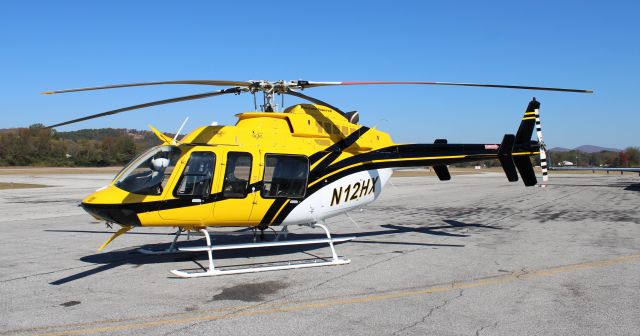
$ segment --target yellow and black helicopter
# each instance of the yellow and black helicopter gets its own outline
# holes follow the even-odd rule
[[[587,90],[505,85],[439,82],[349,82],[182,80],[114,85],[44,92],[49,94],[142,86],[178,84],[203,85],[228,87],[221,90],[151,102],[100,113],[56,124],[50,128],[114,114],[153,106],[231,94],[251,93],[254,98],[254,109],[258,110],[256,94],[263,93],[261,110],[237,114],[238,120],[234,126],[204,126],[196,129],[181,139],[171,138],[151,127],[154,132],[163,143],[145,152],[133,160],[119,172],[111,183],[85,198],[81,205],[89,214],[108,223],[115,223],[123,226],[99,248],[104,247],[118,236],[135,227],[178,227],[169,249],[162,251],[140,250],[144,253],[168,253],[180,251],[202,251],[208,254],[209,266],[206,272],[171,271],[182,278],[344,264],[350,261],[336,255],[333,243],[351,240],[355,237],[332,238],[329,229],[322,224],[325,219],[357,209],[377,199],[395,167],[432,166],[440,180],[451,179],[447,164],[487,160],[499,160],[509,181],[517,181],[519,173],[526,186],[536,185],[537,181],[530,157],[540,154],[543,176],[546,181],[546,160],[538,112],[540,103],[534,98],[528,105],[516,134],[505,134],[500,144],[450,144],[443,138],[429,144],[395,144],[388,133],[359,124],[358,112],[344,112],[332,105],[301,93],[305,89],[328,86],[363,85],[442,85],[505,88],[570,92],[592,92]],[[333,258],[318,261],[269,266],[223,269],[214,267],[212,251],[217,250],[328,243]],[[272,241],[222,245],[212,245],[207,227],[247,227],[261,230],[279,225],[283,228]],[[284,240],[289,224],[323,228],[327,238],[304,240]],[[177,239],[184,230],[203,232],[207,246],[176,248]],[[274,95],[291,95],[313,103],[290,106],[278,113]],[[539,141],[531,140],[535,126]]]

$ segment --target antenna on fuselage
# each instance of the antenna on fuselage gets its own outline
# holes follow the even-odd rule
[[[189,118],[190,117],[186,117],[182,124],[176,133],[174,137],[171,142],[172,145],[176,145],[177,143],[177,139],[180,133],[186,124]]]

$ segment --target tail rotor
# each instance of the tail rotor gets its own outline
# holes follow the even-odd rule
[[[540,149],[539,149],[541,172],[542,170],[542,176],[543,182],[548,182],[548,166],[546,150],[546,145],[544,144],[542,131],[541,129],[541,125],[539,111],[540,104],[538,102],[537,106],[534,111],[535,112],[535,116],[536,132]],[[535,96],[532,100],[535,101]]]

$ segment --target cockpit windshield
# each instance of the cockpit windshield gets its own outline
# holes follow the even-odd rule
[[[181,153],[180,149],[175,146],[160,146],[155,147],[144,153],[130,163],[123,171],[116,181],[115,186],[128,192],[145,195],[160,195],[170,176]]]

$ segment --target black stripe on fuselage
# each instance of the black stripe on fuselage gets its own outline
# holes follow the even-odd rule
[[[348,136],[323,150],[314,154],[309,157],[310,166],[318,163],[309,173],[308,181],[312,181],[320,177],[324,172],[342,153],[345,149],[351,146],[365,134],[370,128],[363,126]],[[277,199],[270,207],[265,214],[258,227],[264,229],[272,223],[279,223],[300,203],[288,203],[283,210],[278,213],[287,199]],[[305,194],[305,199],[310,195]],[[274,218],[277,213],[278,217]]]
[[[109,204],[95,204],[83,203],[83,206],[92,207],[98,209],[125,209],[133,211],[136,213],[140,213],[172,209],[184,207],[195,206],[222,201],[228,199],[232,199],[229,197],[224,197],[222,192],[211,194],[207,197],[202,199],[202,202],[194,204],[191,198],[182,198],[167,200],[133,203]],[[260,181],[249,185],[248,189],[260,190],[262,185],[262,181]]]
[[[485,145],[469,144],[463,144],[459,145],[455,144],[409,144],[405,145],[396,145],[361,154],[339,161],[327,169],[324,174],[355,164],[377,160],[382,160],[419,158],[426,159],[430,161],[437,161],[428,159],[429,158],[465,155],[475,157],[472,161],[481,160],[480,156],[486,156],[497,155],[497,150],[493,150],[485,149]],[[456,160],[451,162],[460,162]],[[432,165],[428,162],[426,165]],[[421,164],[425,165],[423,161]]]
[[[321,171],[316,172],[316,177],[308,182],[314,186],[308,188],[305,199],[312,195],[325,186],[342,178],[360,171],[389,168],[402,167],[443,165],[454,163],[468,162],[497,159],[498,149],[488,149],[486,144],[451,144],[437,143],[435,144],[418,144],[396,145],[357,155],[347,158],[327,167]],[[279,225],[299,203],[295,204],[289,203],[285,207],[271,223]],[[532,152],[538,150],[539,146],[529,143],[524,144],[518,144],[514,150]],[[446,158],[452,156],[465,156],[462,158]],[[384,161],[384,160],[402,159],[402,161]]]
[[[307,189],[305,199],[312,195],[325,186],[349,175],[362,171],[377,169],[400,167],[423,166],[492,159],[497,159],[497,150],[487,150],[484,145],[456,145],[434,144],[412,144],[410,145],[397,145],[354,156],[338,162],[324,170],[315,180],[309,180],[310,184],[321,179],[325,180],[317,183]],[[273,221],[273,225],[279,225],[298,204],[288,203]],[[450,156],[460,156],[465,154],[466,158],[448,159],[433,159],[437,157]],[[391,160],[393,159],[409,159],[404,161],[370,162],[376,160]],[[333,173],[346,167],[350,167],[337,173]]]

